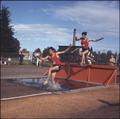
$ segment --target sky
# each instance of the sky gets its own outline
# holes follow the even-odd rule
[[[81,37],[81,33],[87,30],[89,39],[97,39],[101,37],[104,37],[104,39],[98,42],[92,42],[91,41],[90,46],[92,46],[94,51],[98,51],[105,52],[109,50],[113,52],[119,52],[119,1],[2,1],[2,5],[8,7],[11,14],[10,18],[11,20],[11,24],[13,27],[15,32],[14,37],[16,37],[20,42],[21,49],[25,48],[30,51],[34,51],[36,48],[40,48],[42,50],[47,47],[52,46],[58,50],[58,46],[63,45],[68,45],[72,43],[73,35],[73,29],[76,28],[77,30],[77,38]],[[76,41],[76,45],[80,45],[80,41]]]

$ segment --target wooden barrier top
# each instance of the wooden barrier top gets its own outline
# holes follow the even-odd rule
[[[64,63],[61,65],[65,66],[63,65],[68,65],[72,67],[82,67],[80,68],[85,67],[87,67],[99,69],[106,69],[110,70],[113,69],[111,70],[115,69],[113,70],[117,69],[117,66],[103,65],[98,65],[94,64],[90,65],[84,65],[82,66],[76,63]]]

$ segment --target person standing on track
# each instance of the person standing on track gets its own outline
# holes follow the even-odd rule
[[[109,65],[114,66],[116,65],[116,60],[114,56],[115,55],[111,55],[109,61]]]
[[[23,51],[20,51],[19,56],[19,64],[22,65],[23,64],[23,60],[24,56],[22,52]]]

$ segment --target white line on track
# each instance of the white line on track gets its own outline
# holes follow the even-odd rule
[[[96,89],[108,88],[108,86],[97,86],[93,87],[90,87],[78,89],[68,90],[70,91],[65,91],[51,92],[46,92],[34,94],[29,95],[19,96],[7,98],[1,98],[0,100],[3,101],[13,100],[18,99],[31,97],[38,96],[46,95],[57,94],[70,93],[76,93],[85,91],[98,90]]]
[[[0,100],[3,101],[11,100],[24,98],[37,96],[46,95],[52,94],[52,92],[43,92],[45,93],[40,93],[28,95],[20,96],[7,98],[1,98]]]

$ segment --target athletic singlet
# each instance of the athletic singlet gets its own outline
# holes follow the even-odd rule
[[[57,65],[61,65],[62,63],[60,60],[59,56],[55,53],[53,53],[52,57],[51,55],[51,59],[53,63],[53,64]]]
[[[88,49],[89,47],[89,42],[88,38],[83,39],[85,40],[81,40],[81,45],[82,43],[83,48]]]

